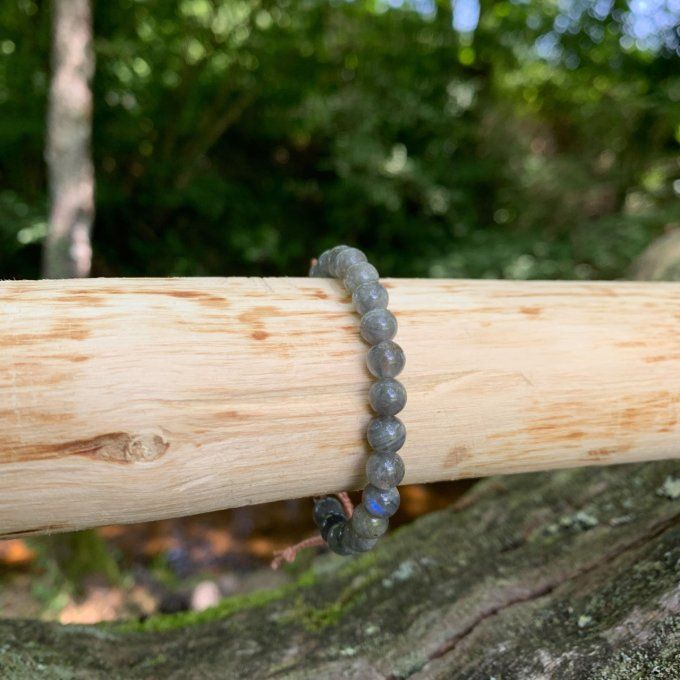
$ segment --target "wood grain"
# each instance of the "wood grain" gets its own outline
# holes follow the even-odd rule
[[[225,279],[111,279],[0,282],[0,537],[170,517],[280,499],[362,487],[370,377],[364,365],[365,350],[348,296],[335,281],[315,279],[233,278]],[[397,338],[408,358],[402,378],[410,397],[403,415],[409,433],[403,455],[410,483],[565,467],[619,463],[678,457],[680,450],[680,283],[609,283],[535,282],[387,279],[391,307],[401,324]]]

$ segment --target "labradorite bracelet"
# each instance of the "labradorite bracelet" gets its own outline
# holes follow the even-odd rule
[[[392,340],[397,330],[397,320],[386,308],[388,303],[388,291],[380,284],[377,269],[367,261],[365,254],[356,248],[340,245],[323,252],[308,273],[314,277],[334,277],[342,281],[351,294],[355,309],[361,315],[360,332],[363,339],[371,346],[367,354],[367,368],[377,379],[369,390],[369,402],[376,415],[367,426],[367,440],[373,451],[366,463],[366,473],[369,483],[363,491],[361,503],[348,518],[342,503],[335,496],[327,496],[315,501],[314,519],[323,539],[332,551],[342,555],[353,554],[370,550],[388,527],[388,518],[398,510],[400,499],[397,487],[404,475],[404,463],[397,452],[404,444],[406,433],[404,424],[396,415],[404,408],[406,401],[406,389],[395,378],[403,369],[405,362],[404,351]]]

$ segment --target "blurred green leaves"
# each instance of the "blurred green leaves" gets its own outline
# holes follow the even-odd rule
[[[482,2],[480,20],[474,34],[458,35],[451,27],[451,7],[440,2],[435,13],[373,1],[271,0],[115,0],[95,4],[96,51],[94,154],[97,174],[97,217],[94,236],[95,275],[304,274],[307,258],[333,242],[356,242],[392,275],[540,278],[617,278],[651,238],[680,221],[677,138],[680,127],[680,68],[673,48],[640,46],[626,39],[631,16],[627,4],[605,8],[601,2]],[[0,42],[0,276],[36,276],[46,201],[42,156],[49,47],[49,8],[25,0],[3,5],[6,30]],[[10,204],[26,206],[31,217],[22,218]]]

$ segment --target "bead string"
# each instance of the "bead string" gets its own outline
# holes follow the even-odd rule
[[[405,407],[407,390],[395,378],[403,369],[405,362],[403,350],[392,340],[397,330],[397,319],[387,309],[389,298],[387,291],[380,283],[377,270],[368,262],[364,253],[356,248],[340,245],[323,252],[312,265],[309,275],[313,277],[335,277],[342,281],[351,294],[355,309],[361,315],[360,332],[363,339],[371,346],[367,354],[367,368],[377,379],[369,390],[369,403],[376,414],[367,426],[367,440],[373,451],[366,464],[366,473],[369,483],[363,491],[361,504],[354,509],[346,492],[315,499],[314,520],[321,533],[275,554],[271,567],[276,568],[284,561],[292,562],[298,550],[308,547],[326,544],[332,551],[341,555],[357,554],[371,549],[388,529],[389,519],[399,508],[400,498],[397,487],[404,475],[404,464],[397,451],[403,446],[406,435],[405,425],[395,416]]]

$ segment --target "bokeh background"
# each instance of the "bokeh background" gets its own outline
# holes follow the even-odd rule
[[[92,234],[92,276],[302,275],[312,255],[341,241],[362,247],[381,270],[395,276],[605,279],[625,277],[633,260],[656,238],[680,226],[680,0],[454,0],[453,4],[431,0],[109,0],[92,4],[94,53],[92,152],[96,185],[96,214]],[[3,616],[40,616],[68,621],[88,621],[202,607],[221,596],[288,579],[293,571],[274,574],[261,569],[272,550],[309,532],[309,503],[294,501],[202,517],[0,544],[0,605]],[[50,205],[45,157],[53,3],[30,0],[0,0],[0,278],[39,278]],[[463,485],[408,487],[399,522],[457,499]]]

